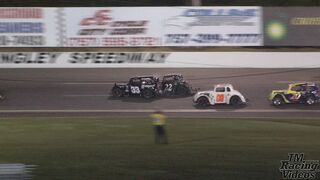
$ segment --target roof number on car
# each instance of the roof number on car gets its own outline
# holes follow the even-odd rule
[[[165,91],[172,91],[172,84],[165,84]]]

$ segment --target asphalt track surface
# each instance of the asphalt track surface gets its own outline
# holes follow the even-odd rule
[[[279,108],[270,105],[268,98],[269,93],[274,89],[286,89],[288,83],[295,82],[315,82],[320,83],[320,69],[247,69],[241,68],[235,69],[193,68],[166,68],[161,69],[141,68],[140,69],[134,68],[125,69],[121,68],[105,69],[0,69],[0,90],[6,95],[6,99],[0,103],[0,117],[25,116],[146,116],[156,110],[162,110],[171,116],[184,117],[237,117],[241,118],[254,117],[310,118],[320,118],[320,104],[309,106],[298,104],[285,105]],[[196,108],[192,102],[192,97],[158,98],[150,100],[146,100],[140,97],[125,97],[117,99],[110,96],[110,91],[113,86],[114,82],[126,82],[131,77],[141,75],[163,75],[169,73],[182,73],[192,86],[201,90],[207,90],[212,89],[214,84],[221,83],[232,83],[236,89],[240,91],[249,100],[248,105],[236,108],[226,105],[218,105],[202,109]]]

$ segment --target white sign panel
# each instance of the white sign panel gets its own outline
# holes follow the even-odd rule
[[[88,47],[128,47],[151,46],[162,46],[162,34],[161,19],[164,12],[162,8],[127,7],[109,8],[64,8],[65,27],[64,36],[65,42],[65,46]]]
[[[59,40],[57,25],[58,21],[56,12],[58,8],[16,8],[13,7],[9,8],[0,8],[0,47],[33,47],[54,46],[58,46]]]
[[[319,60],[320,56],[320,52],[22,52],[0,52],[0,69],[3,68],[320,68]]]
[[[163,27],[164,28],[163,41],[163,46],[261,46],[263,42],[263,36],[261,30],[261,17],[262,15],[260,7],[218,7],[173,7],[165,13]]]

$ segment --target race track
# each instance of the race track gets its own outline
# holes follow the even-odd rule
[[[0,89],[6,96],[6,100],[0,102],[0,117],[13,116],[67,116],[71,115],[82,116],[145,116],[156,110],[161,109],[173,116],[186,117],[275,117],[316,118],[320,116],[320,104],[312,106],[299,105],[286,105],[280,108],[272,107],[267,99],[269,94],[272,89],[285,89],[290,82],[302,82],[307,81],[320,83],[320,69],[251,69],[245,68],[231,69],[223,68],[219,69],[213,68],[179,68],[162,68],[158,69],[146,68],[137,69],[133,68],[126,69],[122,68],[104,69],[1,69],[0,74]],[[158,98],[151,100],[147,100],[137,97],[126,97],[119,99],[112,98],[109,94],[114,82],[126,82],[130,77],[140,75],[163,75],[170,73],[179,73],[183,74],[193,87],[202,90],[211,89],[215,83],[232,83],[236,89],[242,93],[249,99],[249,103],[244,107],[236,108],[224,105],[219,105],[204,109],[199,109],[194,106],[192,102],[192,97],[176,98]]]

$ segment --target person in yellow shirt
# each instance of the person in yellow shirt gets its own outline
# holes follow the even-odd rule
[[[155,136],[155,143],[158,144],[168,144],[168,140],[165,128],[166,124],[166,121],[167,117],[160,111],[156,111],[156,112],[150,115],[153,121],[153,124]]]

